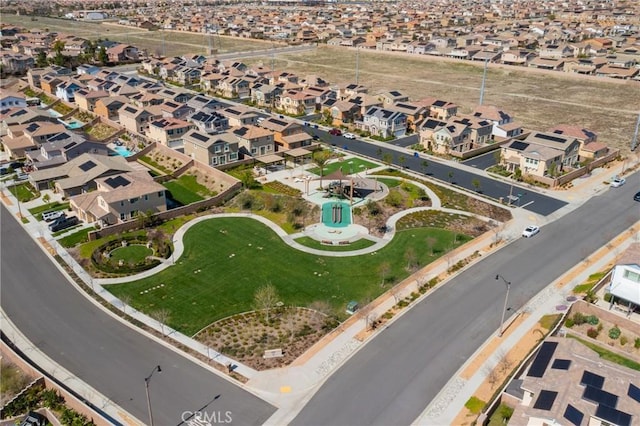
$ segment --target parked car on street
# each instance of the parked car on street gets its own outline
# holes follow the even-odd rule
[[[51,232],[57,232],[71,227],[79,223],[78,217],[74,216],[70,216],[72,217],[68,217],[60,218],[48,225]]]
[[[336,128],[332,128],[334,129],[329,130],[329,134],[336,136],[341,136],[342,134],[341,130]]]
[[[538,233],[539,233],[540,228],[539,227],[534,225],[529,225],[531,226],[527,226],[523,232],[522,235],[524,238],[528,238],[532,237]]]
[[[350,139],[352,140],[356,139],[356,136],[352,133],[346,133],[342,136],[345,137],[346,139]]]
[[[623,178],[617,176],[613,178],[610,183],[610,186],[614,188],[617,188],[625,184],[626,182],[627,181]]]
[[[634,200],[640,202],[640,192],[639,192],[634,195]]]

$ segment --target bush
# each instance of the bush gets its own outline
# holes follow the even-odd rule
[[[597,330],[594,328],[592,327],[587,330],[587,334],[589,337],[594,339],[597,338],[598,334],[599,334]]]
[[[575,312],[573,316],[573,321],[575,325],[581,325],[585,323],[586,321],[586,316],[583,314],[579,312]]]
[[[623,346],[627,344],[628,342],[628,338],[626,336],[622,335],[620,338],[620,344]]]
[[[587,322],[591,325],[596,325],[599,323],[599,319],[595,315],[591,315],[586,318]]]
[[[465,403],[465,407],[472,413],[475,414],[479,414],[482,410],[484,408],[485,402],[474,396],[473,396]]]
[[[613,297],[611,293],[605,293],[604,297],[604,301],[609,302],[611,302],[612,297]]]
[[[611,339],[615,339],[614,340],[619,338],[621,334],[621,331],[616,325],[609,330],[608,334]]]
[[[634,348],[639,349],[640,347],[640,338],[636,338],[634,341]]]
[[[565,322],[565,326],[568,328],[572,328],[574,326],[574,322],[572,318],[567,318]]]

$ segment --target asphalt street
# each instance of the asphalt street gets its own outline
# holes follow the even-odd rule
[[[512,283],[509,300],[509,311],[514,313],[545,287],[583,259],[585,255],[596,250],[616,235],[625,230],[640,217],[640,204],[632,199],[640,181],[640,173],[636,174],[626,180],[634,183],[615,189],[611,189],[585,203],[581,208],[542,228],[540,234],[530,239],[520,239],[468,269],[431,294],[367,344],[330,377],[294,420],[292,425],[409,425],[436,396],[464,363],[490,336],[498,332],[507,285],[495,275],[499,274]]]
[[[463,164],[483,170],[489,168],[497,163],[495,155],[496,151],[491,151],[486,153],[469,159],[462,162]]]
[[[398,166],[403,166],[419,173],[427,174],[444,182],[449,182],[471,191],[477,191],[473,184],[475,179],[479,184],[478,190],[483,194],[497,200],[502,198],[506,201],[510,195],[514,197],[513,203],[535,213],[546,216],[565,206],[566,202],[553,198],[532,190],[526,189],[480,175],[458,168],[455,164],[451,164],[422,155],[418,157],[408,154],[404,154],[391,148],[381,147],[358,139],[354,140],[349,140],[341,136],[333,136],[322,130],[309,127],[309,132],[318,136],[325,142],[342,149],[366,156],[380,161],[385,154],[391,154],[392,163]]]
[[[163,372],[154,374],[149,383],[155,424],[166,426],[181,424],[192,412],[206,412],[227,419],[226,413],[236,425],[260,425],[274,412],[275,408],[262,400],[177,353],[129,328],[97,308],[75,289],[3,206],[0,211],[1,239],[0,245],[1,257],[0,274],[2,308],[20,330],[36,347],[65,368],[142,421],[148,421],[144,378],[148,376],[156,365],[160,365]]]

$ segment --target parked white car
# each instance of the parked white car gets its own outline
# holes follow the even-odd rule
[[[356,139],[356,136],[352,133],[345,133],[343,134],[344,138],[349,139]]]
[[[539,233],[540,229],[539,227],[534,225],[531,225],[526,227],[522,234],[523,238],[528,238],[532,237],[538,233]]]
[[[617,188],[625,184],[626,182],[627,181],[623,178],[619,177],[616,176],[615,178],[611,180],[610,185],[611,187],[616,188]]]

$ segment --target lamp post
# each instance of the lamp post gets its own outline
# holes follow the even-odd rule
[[[502,315],[500,328],[499,337],[502,337],[504,330],[504,326],[505,316],[507,308],[509,294],[511,283],[499,274],[497,274],[495,278],[497,280],[502,279],[506,285],[506,292],[503,310]]]
[[[145,385],[146,395],[147,401],[150,426],[153,426],[154,423],[153,420],[151,404],[149,390],[149,383],[151,378],[156,371],[159,373],[162,371],[160,365],[157,365],[145,379]]]

